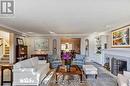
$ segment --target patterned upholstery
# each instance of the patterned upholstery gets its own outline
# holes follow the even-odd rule
[[[50,64],[51,68],[57,68],[59,64],[60,66],[62,63],[61,59],[57,56],[59,55],[48,55],[48,61]]]
[[[81,69],[82,67],[85,63],[85,55],[76,54],[75,58],[73,59],[72,64],[78,65]]]

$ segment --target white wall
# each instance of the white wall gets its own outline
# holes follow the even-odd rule
[[[91,58],[95,57],[96,47],[96,42],[95,38],[97,35],[98,34],[95,33],[91,34],[87,37],[89,41],[89,58]]]

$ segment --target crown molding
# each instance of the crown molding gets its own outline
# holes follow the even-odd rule
[[[84,37],[89,35],[87,34],[37,34],[33,35],[35,34],[31,35],[28,34],[28,36],[33,37],[54,37],[52,36],[57,37],[55,36],[60,37]]]
[[[7,31],[8,32],[12,32],[16,34],[22,35],[26,36],[24,35],[31,37],[51,37],[55,36],[64,37],[84,37],[89,35],[87,34],[28,34],[16,29],[6,26],[2,24],[0,24],[0,30]]]
[[[8,32],[12,32],[18,34],[22,34],[23,32],[15,29],[7,26],[7,25],[0,24],[0,30],[7,31]]]

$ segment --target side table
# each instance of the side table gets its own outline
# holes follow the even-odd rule
[[[11,86],[12,86],[13,77],[12,68],[13,70],[13,65],[9,64],[5,64],[7,65],[1,65],[1,85],[3,85],[3,83],[11,83]],[[11,73],[11,80],[9,81],[5,81],[3,80],[4,76],[4,71],[5,69],[9,69]]]

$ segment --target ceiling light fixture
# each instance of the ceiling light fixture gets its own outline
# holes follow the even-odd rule
[[[57,33],[51,31],[48,33],[52,34],[56,34]]]
[[[35,32],[27,32],[27,33],[31,34]]]

